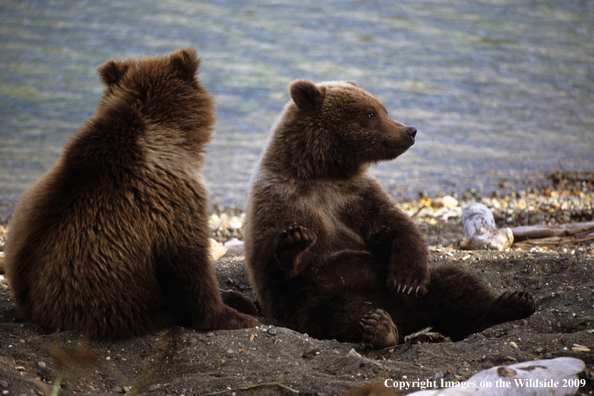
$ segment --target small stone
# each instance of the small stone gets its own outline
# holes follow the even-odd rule
[[[224,246],[213,239],[210,239],[210,249],[211,261],[215,261],[221,257],[226,254],[227,250]]]
[[[123,388],[121,386],[117,385],[112,389],[112,392],[117,393],[125,393]]]
[[[511,341],[509,344],[509,346],[515,349],[519,349],[517,344],[515,342]]]
[[[536,349],[536,352],[539,353],[543,352],[543,348],[541,347],[540,347]]]
[[[4,388],[8,388],[9,385],[7,381],[3,380],[0,380],[0,387]]]
[[[230,357],[234,355],[235,352],[231,349],[227,349],[226,351],[226,355]]]
[[[45,369],[47,366],[45,362],[41,361],[39,363],[38,361],[38,365],[41,369]]]
[[[453,197],[448,195],[443,197],[437,198],[431,201],[431,206],[434,208],[441,208],[443,207],[447,209],[452,209],[458,206],[458,201],[454,198]]]
[[[277,335],[277,329],[275,328],[271,328],[267,330],[267,334],[274,336]]]

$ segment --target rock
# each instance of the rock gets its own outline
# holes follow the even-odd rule
[[[267,334],[271,335],[272,336],[276,336],[277,334],[277,329],[275,328],[271,328],[267,330]]]
[[[3,380],[0,380],[0,387],[4,388],[8,388],[9,385],[7,381]]]
[[[227,250],[226,248],[215,240],[214,239],[210,239],[210,243],[211,247],[210,252],[212,262],[213,261],[215,261],[221,257],[226,254]]]
[[[439,198],[437,198],[431,201],[431,206],[434,208],[440,208],[453,209],[453,208],[458,206],[458,201],[454,198],[451,196],[447,195]]]

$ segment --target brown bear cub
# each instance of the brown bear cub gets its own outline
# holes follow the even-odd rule
[[[316,84],[301,79],[290,86],[291,99],[273,130],[271,139],[253,178],[247,210],[246,229],[246,259],[251,279],[264,315],[279,320],[292,329],[320,338],[351,342],[364,342],[367,347],[381,348],[401,342],[406,335],[428,326],[457,341],[495,324],[529,316],[536,310],[532,298],[525,292],[507,292],[497,297],[476,277],[452,266],[429,269],[426,243],[418,227],[402,212],[367,170],[371,163],[396,158],[413,145],[417,129],[402,124],[389,117],[386,108],[370,94],[350,82],[331,82]]]
[[[97,70],[106,88],[96,115],[81,128],[66,146],[59,163],[25,194],[18,207],[10,227],[5,256],[6,271],[19,311],[25,319],[51,329],[73,329],[95,338],[119,338],[141,335],[175,325],[191,327],[197,330],[232,329],[256,326],[256,319],[224,304],[209,256],[209,236],[207,191],[198,171],[203,164],[202,155],[215,121],[215,107],[213,99],[196,77],[199,61],[195,49],[184,49],[167,56],[107,62]],[[249,306],[250,301],[228,293],[222,297],[236,305]]]

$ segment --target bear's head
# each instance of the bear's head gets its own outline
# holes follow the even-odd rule
[[[111,122],[120,115],[124,119],[137,120],[139,124],[151,124],[160,130],[181,131],[184,142],[197,148],[208,142],[215,119],[215,103],[208,91],[198,80],[197,74],[200,61],[194,48],[179,50],[169,55],[158,57],[131,58],[123,61],[110,60],[98,68],[98,73],[106,88],[99,109],[99,114],[103,113]]]
[[[302,179],[327,178],[349,178],[365,170],[372,163],[396,158],[414,144],[417,129],[402,124],[391,118],[383,105],[369,93],[361,89],[353,82],[326,82],[317,84],[304,80],[299,80],[291,83],[290,90],[292,101],[287,105],[276,126],[268,149],[263,161],[263,165],[274,171]]]

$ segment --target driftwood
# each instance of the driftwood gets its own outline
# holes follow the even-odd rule
[[[534,239],[559,236],[569,236],[577,234],[587,233],[589,232],[594,233],[594,222],[588,222],[584,223],[576,223],[551,226],[539,225],[515,227],[511,229],[514,235],[514,239],[519,242],[528,239]]]
[[[565,245],[574,245],[588,241],[594,241],[594,222],[588,222],[584,223],[576,223],[552,226],[546,226],[540,225],[516,227],[511,229],[513,233],[515,242],[514,246],[520,248],[530,248],[535,246],[553,248],[559,247]]]

